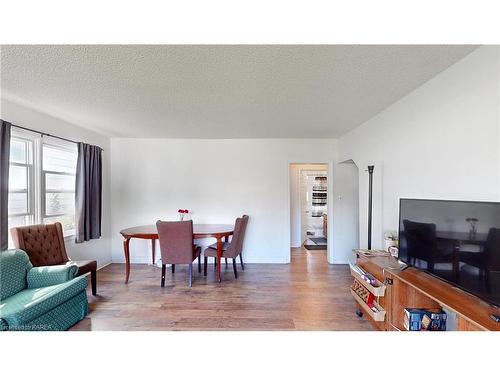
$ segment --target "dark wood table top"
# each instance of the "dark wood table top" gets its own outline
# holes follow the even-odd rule
[[[486,242],[488,234],[486,233],[478,233],[471,239],[469,232],[451,232],[439,231],[435,234],[437,238],[443,240],[447,240],[460,242],[474,244],[481,244]]]
[[[195,237],[223,236],[233,234],[234,229],[234,225],[226,224],[193,224],[193,233]],[[137,226],[124,229],[119,232],[123,235],[121,236],[132,238],[132,237],[139,238],[157,238],[158,234],[156,225],[144,225],[142,226]]]

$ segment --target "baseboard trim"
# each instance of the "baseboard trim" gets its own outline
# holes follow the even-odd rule
[[[112,264],[113,262],[111,261],[104,264],[99,267],[96,269],[99,270],[103,268]]]
[[[347,265],[350,263],[347,261],[348,262],[344,261],[332,261],[334,262],[329,262],[329,264],[338,265]]]

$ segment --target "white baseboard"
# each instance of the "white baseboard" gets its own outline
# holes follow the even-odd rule
[[[111,262],[104,263],[106,264],[100,266],[100,267],[97,268],[97,270],[99,270],[113,263],[114,262],[109,261]]]
[[[344,261],[332,261],[334,262],[329,262],[329,264],[338,265],[347,265],[350,263],[347,261],[348,262]]]

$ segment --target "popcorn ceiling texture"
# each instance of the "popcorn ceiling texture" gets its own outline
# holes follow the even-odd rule
[[[273,46],[214,46],[149,46],[145,45],[43,46],[1,46],[1,77],[2,97],[19,102],[64,120],[112,137],[222,138],[336,138],[364,122],[472,51],[475,46]]]

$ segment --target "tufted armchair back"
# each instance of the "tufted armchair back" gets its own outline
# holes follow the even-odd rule
[[[26,253],[20,250],[5,250],[0,252],[0,301],[1,301],[27,288],[27,283],[26,279],[27,273],[32,267],[32,266]]]
[[[22,227],[11,228],[11,233],[15,247],[24,250],[28,255],[31,262],[35,267],[42,266],[59,265],[69,261],[65,247],[62,227],[60,223],[48,224],[34,225]]]

